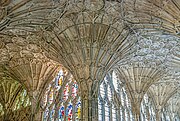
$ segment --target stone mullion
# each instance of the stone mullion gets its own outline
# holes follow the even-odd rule
[[[126,120],[126,116],[125,118],[126,114],[125,115],[126,111],[124,110],[128,110],[126,108],[126,101],[125,92],[122,93],[124,102],[123,110],[124,112],[123,113],[124,117],[123,115],[124,119],[125,120]]]
[[[102,105],[102,121],[105,121],[105,102],[103,100]]]
[[[143,99],[141,103],[140,114],[140,118],[141,120],[146,118],[146,106],[144,101]],[[143,110],[144,110],[144,111],[143,112]]]
[[[93,97],[92,106],[92,117],[93,121],[99,120],[98,119],[98,96],[94,96],[96,97]]]
[[[48,112],[48,117],[45,119],[49,120],[49,115],[50,115],[49,111],[50,113],[50,108],[47,109],[49,109]],[[49,90],[47,102],[48,104],[49,99],[49,95],[50,91]],[[44,110],[46,110],[47,107],[46,106]],[[46,105],[48,105],[47,103]]]
[[[116,107],[116,121],[120,121],[120,107],[118,107],[120,106]]]
[[[125,114],[124,107],[122,107],[122,119],[125,120]]]
[[[119,121],[118,118],[119,120],[118,114],[118,110],[119,109],[115,108],[115,111],[116,115],[115,113],[116,119],[115,121]]]
[[[150,120],[150,111],[149,113],[150,104],[148,104],[148,106],[146,110],[147,112],[147,119]]]
[[[117,107],[115,107],[116,111],[116,121],[120,121],[120,117],[121,119],[120,114],[120,107],[119,102],[122,102],[119,100],[120,99],[116,97],[118,101],[118,103],[117,101],[115,106]],[[120,90],[118,90],[118,93],[120,97]],[[118,87],[119,88],[120,88],[119,84]]]
[[[140,118],[141,116],[141,120],[145,119],[145,116],[143,110],[142,112],[142,108],[141,111],[140,116],[141,114]]]
[[[144,119],[145,119],[145,105],[144,100],[142,100],[140,110],[140,114],[141,120]],[[143,110],[144,110],[144,111],[143,112]]]
[[[120,121],[122,121],[122,120],[123,115],[122,117],[123,113],[122,100],[122,96],[121,98],[122,93],[122,89],[120,90],[119,91],[119,92],[121,103],[119,107],[119,111],[121,111],[119,113],[120,117]]]
[[[102,97],[101,98],[98,98],[99,101],[98,104],[99,107],[98,107],[98,120],[102,121],[103,120],[103,116],[104,114],[103,114],[103,108],[104,108],[103,100]],[[100,110],[100,109],[102,109]],[[100,103],[99,103],[100,102]],[[99,108],[100,108],[100,109]],[[100,112],[101,111],[101,112]],[[100,118],[101,117],[101,118]]]
[[[55,114],[54,119],[57,120],[58,120],[59,114],[59,107],[60,109],[59,103],[55,101]],[[56,94],[56,99],[54,100],[57,100],[57,96]]]
[[[128,116],[128,121],[130,121],[130,113],[129,109],[127,109],[128,111],[127,110]]]
[[[127,98],[125,94],[125,91],[124,93],[124,99],[125,101],[124,102],[126,110],[126,112],[128,120],[130,120],[130,118],[129,109],[127,104],[128,102],[127,103],[128,99],[125,98]]]
[[[68,106],[67,101],[64,105],[64,117],[63,115],[64,121],[66,121],[67,116],[66,116],[67,104]]]
[[[76,117],[76,110],[75,112],[76,102],[77,102],[75,98],[73,102],[72,100],[72,106],[73,104],[72,109],[72,121],[75,121]]]
[[[119,108],[119,121],[122,121],[122,108]]]
[[[108,121],[112,121],[112,104],[110,104],[108,105],[109,109],[109,118],[110,120]]]
[[[147,112],[147,117],[148,121],[150,120],[150,116],[149,107],[151,105],[148,105]]]
[[[162,114],[161,118],[166,120],[166,116],[165,113],[162,113]]]

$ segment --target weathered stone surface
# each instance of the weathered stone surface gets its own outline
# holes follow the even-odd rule
[[[151,96],[154,102],[156,110],[156,120],[159,121],[162,119],[160,118],[162,114],[161,110],[162,112],[162,110],[165,106],[165,105],[169,99],[171,97],[176,93],[177,93],[178,88],[179,88],[177,84],[177,82],[163,82],[159,81],[161,82],[156,82],[155,84],[151,85],[149,89],[148,90],[149,95]]]
[[[0,76],[0,102],[2,106],[3,115],[1,117],[2,120],[11,120],[14,118],[10,116],[15,111],[22,108],[27,107],[29,104],[29,97],[27,95],[26,91],[23,87],[19,82],[15,80],[5,73],[1,73]],[[23,112],[22,115],[24,114]]]
[[[97,120],[97,112],[94,117],[88,117],[88,114],[91,114],[91,111],[96,109],[91,109],[91,103],[93,96],[97,91],[98,84],[104,77],[107,72],[111,69],[113,65],[125,58],[129,55],[131,50],[130,48],[136,40],[136,38],[130,37],[127,39],[130,30],[129,26],[124,23],[123,18],[119,13],[121,10],[121,6],[116,3],[118,2],[105,2],[96,0],[83,2],[81,1],[70,1],[73,3],[67,6],[67,10],[62,17],[55,22],[51,29],[51,31],[45,32],[43,37],[46,42],[43,45],[47,52],[48,57],[61,63],[72,73],[74,77],[80,85],[82,92],[82,104],[88,107],[83,107],[83,120]]]
[[[179,36],[180,28],[180,19],[179,15],[180,11],[180,1],[178,0],[168,0],[170,1],[164,0],[126,0],[128,1],[124,1],[124,11],[125,19],[132,24],[132,23],[135,24],[134,28],[138,29],[142,29],[146,28],[148,29],[152,29],[156,28],[156,31],[162,30],[163,32],[173,34]]]
[[[40,120],[38,119],[34,119],[34,117],[33,117],[38,111],[40,107],[37,108],[37,106],[40,101],[46,87],[50,81],[52,81],[55,75],[59,69],[59,64],[58,64],[53,61],[49,59],[44,55],[42,50],[41,47],[33,43],[34,42],[29,40],[33,39],[37,39],[35,40],[42,39],[35,36],[28,36],[27,38],[17,37],[13,37],[7,42],[3,41],[5,44],[3,50],[9,52],[5,54],[0,55],[5,57],[2,58],[7,58],[8,60],[4,66],[8,71],[8,74],[25,86],[30,97],[32,109],[32,119],[30,120]]]
[[[159,79],[161,75],[166,70],[161,70],[158,66],[171,67],[167,70],[179,73],[180,63],[180,46],[179,42],[180,28],[180,4],[179,0],[125,0],[126,1],[118,0],[39,0],[0,0],[0,66],[6,67],[13,78],[17,80],[26,86],[28,92],[32,99],[40,99],[42,90],[52,79],[59,65],[57,62],[64,65],[73,75],[82,89],[82,100],[87,107],[83,108],[85,113],[83,120],[97,120],[97,112],[91,113],[92,105],[95,102],[87,103],[97,97],[98,84],[112,67],[121,65],[130,59],[129,68],[121,68],[121,76],[126,79],[130,92],[134,95],[133,99],[141,100],[144,93],[152,83]],[[128,55],[134,50],[136,50],[132,57]],[[33,105],[36,105],[37,100],[33,100]],[[95,114],[93,118],[87,114]],[[139,106],[133,106],[138,110]],[[134,43],[138,46],[133,47]],[[138,43],[134,42],[139,39]],[[130,76],[134,76],[133,80]],[[169,80],[169,76],[165,80]],[[151,77],[149,76],[152,71]],[[173,81],[172,77],[170,80]]]

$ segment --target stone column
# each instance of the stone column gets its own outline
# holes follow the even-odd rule
[[[156,121],[161,121],[161,110],[159,109],[157,109],[156,114]]]
[[[10,121],[11,116],[10,116],[12,113],[12,109],[8,108],[9,109],[4,109],[4,116],[3,114],[4,118],[3,116],[3,121]]]
[[[82,88],[81,93],[81,102],[82,100],[81,105],[82,103],[81,109],[82,113],[81,111],[81,120],[84,121],[97,121],[98,119],[98,97],[97,92],[98,94],[97,90],[95,90],[91,87],[93,86],[91,82],[91,85],[89,82],[88,87],[84,87],[85,82],[81,82],[83,83],[80,83],[81,88],[82,86],[81,90]],[[88,82],[87,80],[86,82]]]
[[[140,104],[135,104],[133,105],[132,106],[132,110],[134,121],[141,121],[140,114]]]
[[[37,97],[40,97],[39,94],[36,94],[32,92],[30,92],[29,95],[30,95],[31,105],[31,112],[30,121],[41,121],[43,112],[41,108],[40,109],[40,105],[41,97],[40,99]]]

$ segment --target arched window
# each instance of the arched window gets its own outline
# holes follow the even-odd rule
[[[116,121],[120,119],[120,121],[126,121],[124,120],[132,121],[132,116],[131,105],[126,92],[124,85],[120,80],[117,75],[117,74],[114,70],[113,72],[106,75],[106,76],[100,85],[99,92],[98,103],[99,121]]]
[[[59,71],[59,72],[55,79],[50,83],[46,90],[43,101],[42,102],[42,108],[44,109],[43,118],[44,121],[65,121],[63,120],[72,121],[77,121],[80,119],[81,109],[81,103],[79,95],[78,85],[76,81],[75,81],[73,77],[68,71],[63,68]]]
[[[152,101],[150,97],[149,98],[147,94],[145,94],[141,103],[141,120],[144,121],[156,121],[155,110],[155,108]]]
[[[19,93],[16,99],[15,105],[13,110],[15,111],[16,110],[20,109],[24,107],[30,106],[31,104],[30,99],[28,95],[26,90],[24,88],[21,93]]]

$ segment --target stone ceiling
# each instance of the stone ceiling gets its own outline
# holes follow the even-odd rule
[[[180,73],[180,0],[0,0],[0,65],[6,69],[8,75],[10,75],[15,79],[20,81],[29,90],[34,94],[37,90],[34,88],[44,88],[46,84],[41,81],[46,80],[43,74],[49,71],[53,74],[56,72],[60,64],[62,64],[73,73],[76,79],[84,79],[88,81],[82,85],[94,84],[93,80],[99,80],[113,67],[119,66],[120,69],[128,66],[128,69],[138,70],[137,67],[139,67],[146,72],[149,73],[159,67],[166,68],[165,78],[164,81],[171,81],[179,84],[177,88],[180,89],[180,78],[178,73]],[[126,81],[130,80],[128,75],[134,75],[138,78],[144,74],[137,75],[131,71],[126,70]],[[150,86],[149,82],[144,89],[140,91],[145,91]],[[23,70],[23,68],[27,68],[30,70],[30,74]],[[30,80],[34,80],[34,81],[36,87],[32,86]],[[37,74],[41,73],[43,76],[38,77]],[[135,83],[129,83],[132,88]],[[57,69],[51,70],[51,66]],[[23,72],[27,78],[23,78]],[[26,66],[21,66],[24,62]],[[42,86],[37,86],[40,84],[45,84]],[[47,63],[43,66],[42,62]],[[16,71],[15,75],[12,71]],[[153,75],[152,78],[157,76]],[[22,69],[22,72],[18,71]],[[141,83],[146,83],[142,81]]]

